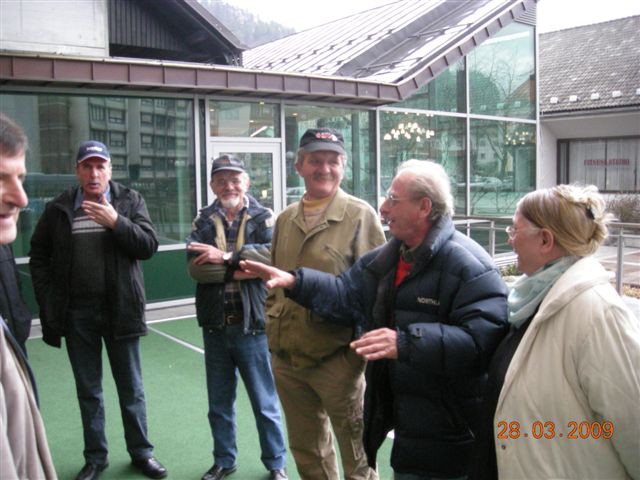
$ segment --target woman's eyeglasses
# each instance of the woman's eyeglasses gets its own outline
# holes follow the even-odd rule
[[[512,225],[505,227],[505,230],[509,238],[509,239],[513,240],[517,232],[521,231],[534,230],[540,230],[543,228],[533,226],[529,227],[517,228]]]

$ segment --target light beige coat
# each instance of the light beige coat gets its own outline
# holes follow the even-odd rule
[[[0,324],[0,479],[15,480],[13,479],[48,480],[57,478],[47,443],[44,425],[36,401],[30,380],[21,361],[6,338],[4,330]]]
[[[580,260],[561,276],[546,296],[522,340],[510,364],[500,396],[494,420],[496,436],[502,429],[497,422],[520,422],[520,436],[516,439],[495,439],[499,479],[640,479],[640,320],[632,314],[609,283],[610,276],[595,259],[588,257]],[[588,436],[584,438],[568,438],[571,428],[570,422],[594,424],[611,421],[615,432],[610,440]],[[533,438],[533,422],[551,422],[555,429],[555,438]],[[581,432],[588,433],[586,426]]]

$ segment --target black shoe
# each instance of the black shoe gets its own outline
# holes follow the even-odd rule
[[[142,472],[146,476],[153,479],[158,479],[163,478],[167,476],[167,470],[157,459],[153,457],[142,459],[136,459],[132,460],[132,464]]]
[[[237,465],[227,468],[222,467],[218,465],[214,464],[204,475],[201,480],[221,480],[235,472],[237,469]]]
[[[80,471],[77,475],[75,480],[96,480],[104,470],[108,467],[108,463],[102,464],[101,465],[91,462],[87,462]]]
[[[287,473],[285,469],[274,469],[269,472],[269,480],[288,480],[288,478]]]

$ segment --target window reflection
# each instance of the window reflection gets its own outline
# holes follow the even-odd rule
[[[348,155],[344,178],[341,187],[347,192],[370,203],[375,208],[377,204],[376,195],[376,178],[374,112],[342,108],[320,107],[305,105],[286,105],[285,110],[285,117],[286,135],[285,139],[286,155],[286,200],[288,204],[298,201],[304,191],[304,183],[297,173],[294,166],[300,138],[307,129],[324,127],[333,128],[341,132],[344,137],[346,150]]]
[[[397,112],[381,111],[380,118],[381,172],[380,170],[381,191],[386,191],[389,187],[399,165],[408,159],[431,160],[442,164],[452,181],[452,191],[454,195],[456,211],[462,213],[465,207],[465,141],[465,122],[464,118],[458,118],[435,115],[430,113],[406,112],[401,113]],[[455,188],[461,184],[464,188]]]
[[[209,101],[210,135],[216,137],[274,138],[280,136],[279,111],[279,106],[275,104],[270,104],[263,102],[239,102]]]
[[[24,184],[30,203],[20,216],[18,238],[14,246],[16,256],[27,256],[32,231],[46,204],[66,188],[77,184],[75,174],[75,157],[78,144],[83,140],[94,139],[106,144],[111,154],[113,179],[137,190],[143,195],[162,244],[181,243],[189,232],[195,212],[195,180],[193,130],[193,101],[185,99],[58,95],[37,95],[1,94],[0,99],[4,112],[17,120],[25,129],[29,138],[27,157],[28,174]]]
[[[468,56],[470,103],[471,113],[483,115],[493,115],[531,119],[535,118],[535,82],[534,31],[533,27],[518,23],[513,23],[472,51]]]
[[[519,198],[535,188],[535,157],[536,153],[535,136],[535,125],[512,122],[481,120],[471,120],[471,164],[470,193],[471,214],[475,215],[512,214]]]
[[[465,59],[463,58],[440,74],[433,80],[419,89],[408,99],[402,102],[395,104],[398,108],[410,108],[430,110],[436,110],[444,112],[458,112],[462,113],[466,111],[465,64]]]

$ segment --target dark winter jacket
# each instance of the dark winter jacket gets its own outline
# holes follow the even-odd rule
[[[204,269],[220,270],[220,275],[203,273],[199,267],[199,275],[194,275],[194,266],[190,265],[189,272],[198,283],[196,289],[196,310],[198,322],[201,327],[216,328],[222,327],[224,320],[224,298],[225,282],[233,281],[233,272],[239,269],[239,260],[246,259],[270,263],[270,252],[274,221],[273,211],[259,204],[253,197],[246,195],[249,203],[238,233],[239,242],[228,266],[204,265]],[[241,280],[240,287],[243,309],[244,333],[265,333],[265,311],[266,289],[261,279]],[[215,219],[215,208],[213,204],[201,210],[199,215],[194,221],[194,228],[186,242],[198,242],[212,245],[224,250],[225,235],[221,219]],[[187,253],[188,260],[194,258],[197,254]]]
[[[0,245],[0,314],[5,320],[13,336],[25,353],[25,343],[29,336],[31,325],[31,314],[26,305],[22,297],[20,286],[20,280],[12,249],[10,245]]]
[[[394,471],[443,478],[462,476],[468,473],[472,449],[488,362],[494,350],[507,331],[507,290],[489,255],[473,240],[456,231],[450,218],[441,218],[430,230],[424,242],[414,251],[414,266],[396,289],[393,285],[402,243],[395,239],[368,253],[339,277],[307,269],[298,270],[296,284],[290,295],[295,301],[336,322],[358,322],[365,331],[390,326],[398,331],[398,359],[368,362],[366,377],[364,442],[370,465],[375,467],[377,451],[389,430],[395,429],[391,461]]]
[[[107,309],[111,334],[116,338],[132,337],[146,334],[145,313],[145,290],[140,260],[148,259],[157,251],[158,241],[143,198],[139,193],[120,184],[110,181],[111,203],[119,215],[115,227],[109,231],[104,254],[107,298],[95,300],[104,302]],[[71,234],[74,201],[78,186],[69,189],[47,204],[31,238],[30,266],[36,298],[39,305],[44,342],[60,348],[61,337],[65,335],[70,297],[72,249],[73,244]]]

